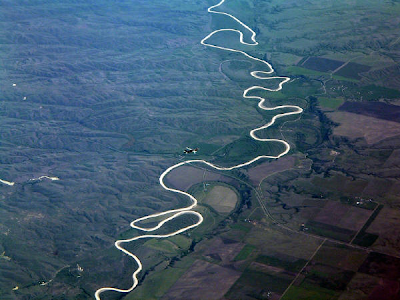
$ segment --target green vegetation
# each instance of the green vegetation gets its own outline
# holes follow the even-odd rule
[[[306,223],[306,227],[308,227],[310,232],[313,233],[323,236],[336,239],[340,241],[344,241],[349,242],[356,232],[346,229],[331,225],[314,221],[309,221]]]
[[[341,105],[343,104],[344,100],[344,98],[342,97],[333,98],[325,97],[318,97],[318,99],[319,105],[320,105],[325,108],[336,109]]]
[[[311,285],[316,284],[321,287],[331,290],[345,290],[347,285],[351,280],[355,273],[356,272],[344,270],[339,270],[336,268],[323,265],[316,264],[311,266],[307,273],[303,282],[303,287],[306,283]]]
[[[192,242],[193,241],[185,236],[181,235],[176,235],[174,236],[169,238],[168,240],[173,243],[181,249],[187,249],[191,246]]]
[[[369,247],[374,244],[374,243],[377,239],[379,236],[377,235],[368,233],[364,231],[361,231],[354,240],[353,243],[360,246],[365,247]]]
[[[266,95],[266,99],[275,99],[279,100],[286,99],[287,97],[283,92],[279,91],[278,92],[268,93],[270,94]]]
[[[257,248],[251,245],[248,245],[246,244],[239,253],[234,259],[236,261],[245,260],[253,251]]]
[[[395,99],[400,97],[400,90],[374,85],[367,85],[369,86],[362,87],[360,93],[363,93],[362,94],[366,100],[375,100],[380,98]]]
[[[277,267],[282,268],[288,271],[294,272],[298,272],[303,268],[307,261],[303,259],[296,259],[293,261],[289,261],[277,258],[278,257],[271,256],[261,255],[256,258],[256,261],[263,264]]]
[[[339,68],[339,67],[343,66],[344,62],[342,61],[329,59],[321,57],[307,57],[307,59],[301,62],[302,66],[308,69],[314,70],[322,72],[331,72]]]
[[[311,285],[307,285],[305,286],[298,286],[300,287],[295,286],[291,286],[290,288],[281,299],[284,300],[291,300],[295,299],[302,300],[316,300],[337,299],[339,295],[338,294],[337,292],[327,289],[322,288],[316,285],[310,286]]]
[[[144,246],[149,247],[153,249],[158,250],[164,252],[175,253],[177,250],[178,249],[176,245],[168,240],[162,239],[163,240],[157,239],[151,239],[144,244]]]
[[[333,75],[332,74],[332,78],[339,81],[346,81],[354,83],[358,83],[360,81],[356,79],[355,79],[342,76],[336,75],[337,74]]]
[[[291,74],[296,75],[315,76],[325,76],[329,77],[330,75],[329,73],[321,72],[304,68],[296,66],[291,66],[286,68],[286,71],[290,73]]]
[[[322,76],[327,77],[331,77],[336,80],[343,81],[345,81],[357,83],[359,81],[356,79],[349,78],[342,76],[336,75],[332,75],[329,73],[312,70],[296,66],[291,66],[285,69],[289,74],[296,75],[300,75],[316,77],[320,77]]]
[[[221,164],[227,164],[232,165],[232,163],[241,163],[246,161],[257,156],[267,153],[271,155],[277,155],[283,151],[284,147],[281,143],[277,142],[265,143],[255,140],[248,136],[246,136],[227,145],[222,149],[218,150],[215,154],[218,158],[218,162]]]
[[[400,90],[381,86],[374,84],[364,86],[352,85],[347,85],[345,90],[343,90],[342,95],[347,99],[365,101],[377,101],[380,99],[384,99],[391,100],[400,98]]]
[[[227,214],[234,210],[237,205],[238,201],[238,196],[234,190],[226,186],[220,185],[215,185],[210,188],[205,197],[202,201],[205,204],[209,205],[219,213],[223,214]]]
[[[370,71],[368,70],[372,69],[368,66],[351,62],[333,74],[349,78],[360,79],[362,78],[360,76],[359,73]]]
[[[131,283],[130,275],[136,266],[134,261],[113,247],[115,240],[140,235],[128,225],[134,218],[187,205],[188,200],[158,186],[158,176],[170,166],[185,159],[204,159],[229,167],[260,155],[276,155],[284,150],[283,144],[258,142],[249,138],[249,131],[270,121],[275,113],[258,110],[255,99],[242,99],[243,90],[254,84],[276,89],[279,80],[257,80],[248,74],[255,70],[265,70],[265,65],[250,61],[241,54],[207,48],[198,43],[213,29],[242,27],[225,16],[210,16],[203,1],[71,1],[5,1],[0,12],[2,24],[0,127],[1,179],[16,182],[14,186],[0,185],[0,299],[93,299],[94,290],[103,286],[128,287]],[[241,276],[229,293],[230,299],[267,298],[266,286],[281,294],[304,263],[314,252],[320,241],[309,232],[336,240],[349,242],[357,231],[341,229],[355,224],[346,222],[333,226],[313,220],[329,201],[340,201],[350,207],[347,221],[364,221],[351,216],[365,209],[367,216],[380,203],[378,208],[364,225],[353,243],[390,255],[397,255],[400,248],[396,214],[389,218],[388,206],[395,210],[400,204],[399,192],[397,188],[400,144],[395,135],[387,135],[386,131],[399,132],[386,121],[398,122],[398,115],[385,117],[378,107],[365,103],[386,103],[385,113],[400,103],[398,19],[400,8],[399,1],[310,1],[299,4],[295,1],[227,1],[220,9],[234,14],[257,32],[258,47],[240,46],[254,56],[271,62],[278,76],[288,75],[292,79],[278,92],[253,92],[266,98],[269,106],[291,104],[304,108],[303,114],[280,119],[273,127],[258,133],[263,138],[284,138],[291,146],[290,154],[300,161],[295,168],[269,176],[258,186],[253,186],[244,169],[225,173],[223,181],[238,190],[240,201],[233,211],[224,211],[211,202],[195,207],[205,217],[202,225],[179,236],[163,240],[142,240],[123,245],[142,258],[144,269],[140,274],[140,287],[126,299],[159,299],[190,267],[194,260],[203,260],[208,250],[225,266],[236,263],[235,278]],[[338,298],[340,293],[322,288],[335,274],[319,269],[310,272],[315,280],[292,286],[283,299],[309,299]],[[344,98],[347,103],[360,103],[352,113],[381,121],[379,129],[373,121],[358,127],[359,135],[339,135],[335,130],[340,127],[345,133],[354,130],[350,123],[337,124],[333,121]],[[246,243],[241,252],[219,253],[207,243],[216,236],[226,243]],[[372,276],[371,290],[390,275],[395,281],[400,278],[378,260],[370,266],[383,271]],[[238,33],[219,32],[213,39],[218,45],[238,47]],[[168,223],[155,233],[169,232],[195,222],[189,215]],[[182,151],[188,146],[201,148],[197,154],[183,156]],[[366,232],[372,221],[379,225],[379,236]],[[58,176],[60,181],[29,180],[43,175]],[[342,62],[350,62],[334,74],[329,73]],[[379,139],[370,139],[370,128],[378,131]],[[310,231],[297,232],[304,222]],[[356,205],[360,198],[373,200]],[[278,268],[287,270],[282,274],[275,272]],[[319,58],[307,63],[309,57]],[[249,31],[243,35],[249,41]]]
[[[168,267],[163,270],[151,273],[136,290],[128,295],[123,299],[129,300],[134,299],[153,300],[160,299],[164,294],[184,273],[189,267],[193,264],[194,260],[190,258],[182,258],[184,259],[175,261],[173,266]]]
[[[247,223],[242,222],[238,222],[234,224],[230,227],[233,229],[237,229],[245,232],[249,232],[251,229],[251,225],[250,225]]]
[[[372,245],[376,240],[379,236],[374,234],[367,233],[366,231],[368,228],[376,218],[380,212],[384,205],[379,205],[374,212],[373,212],[368,220],[361,229],[359,233],[355,238],[353,242],[354,244],[359,245],[364,247],[368,247]]]

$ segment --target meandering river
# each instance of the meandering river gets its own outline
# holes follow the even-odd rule
[[[292,109],[290,112],[276,114],[269,123],[250,131],[250,136],[257,141],[268,142],[275,142],[282,143],[286,149],[277,155],[264,155],[258,156],[246,162],[229,167],[222,167],[204,160],[188,160],[175,164],[164,171],[159,178],[160,185],[166,190],[186,196],[191,200],[192,205],[182,208],[174,209],[154,214],[139,218],[131,222],[130,226],[146,233],[129,239],[119,240],[115,241],[115,247],[135,260],[138,266],[132,275],[133,282],[131,287],[127,289],[122,289],[111,287],[105,287],[98,289],[95,293],[95,299],[100,300],[101,293],[108,291],[112,291],[124,293],[132,292],[138,284],[137,274],[144,268],[139,258],[134,254],[125,249],[123,245],[139,239],[152,238],[165,238],[173,236],[198,226],[203,222],[203,218],[201,214],[193,210],[197,205],[197,199],[186,192],[168,187],[164,182],[165,176],[173,170],[187,164],[204,164],[217,170],[228,170],[237,169],[251,164],[261,159],[276,159],[287,154],[290,150],[290,145],[286,141],[278,139],[267,139],[257,137],[256,133],[273,125],[277,119],[291,115],[300,114],[303,110],[301,107],[293,105],[285,105],[273,107],[264,107],[265,99],[261,97],[248,95],[251,92],[257,90],[273,92],[281,90],[284,84],[291,80],[289,77],[269,76],[274,70],[270,63],[264,60],[254,57],[243,51],[226,47],[219,46],[208,43],[208,40],[217,33],[226,32],[234,32],[238,34],[240,43],[249,46],[257,46],[256,33],[248,26],[233,15],[217,10],[226,0],[221,0],[219,3],[208,8],[209,13],[227,16],[238,23],[247,31],[251,34],[251,43],[244,42],[244,35],[242,31],[235,29],[219,29],[212,32],[199,42],[205,46],[225,51],[235,52],[243,55],[251,60],[257,61],[263,64],[267,67],[267,71],[263,70],[256,70],[251,72],[250,75],[255,78],[261,80],[272,80],[281,79],[281,81],[276,89],[272,89],[259,86],[252,86],[244,90],[243,97],[245,98],[258,100],[258,108],[270,111],[286,108]],[[149,233],[161,228],[164,224],[184,214],[190,214],[196,216],[198,219],[196,223],[167,234],[162,235]],[[151,228],[142,227],[136,224],[142,221],[152,219],[156,220],[163,216],[166,216],[157,225]]]

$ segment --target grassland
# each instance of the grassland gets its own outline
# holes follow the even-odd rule
[[[261,66],[244,61],[244,56],[204,48],[198,42],[212,30],[233,25],[222,16],[210,18],[205,8],[214,3],[171,1],[106,2],[46,1],[2,2],[1,23],[0,179],[17,182],[14,186],[0,185],[0,254],[0,288],[0,299],[92,299],[94,291],[101,286],[130,286],[134,262],[112,248],[116,238],[136,236],[139,232],[129,229],[129,222],[139,216],[183,206],[186,200],[166,192],[158,186],[158,176],[168,167],[180,160],[184,147],[200,147],[199,152],[187,158],[208,159],[223,165],[231,165],[261,154],[276,154],[283,150],[279,144],[258,143],[248,138],[249,130],[268,122],[273,114],[258,110],[255,101],[242,98],[243,89],[255,84],[276,87],[277,81],[268,82],[251,78],[247,73]],[[399,265],[394,256],[399,252],[399,205],[400,201],[398,155],[400,133],[397,121],[355,112],[336,111],[343,102],[380,102],[398,106],[400,95],[398,17],[400,6],[397,1],[310,1],[301,5],[295,2],[231,0],[220,8],[233,13],[257,32],[259,47],[241,47],[257,57],[269,59],[279,75],[290,75],[293,79],[278,93],[259,92],[270,105],[296,104],[305,109],[303,115],[279,120],[271,130],[259,133],[261,137],[283,138],[289,142],[297,161],[273,161],[264,174],[257,168],[223,174],[206,174],[206,180],[233,184],[239,192],[248,196],[247,203],[239,202],[231,212],[211,201],[196,209],[206,217],[203,225],[190,232],[167,240],[144,240],[127,246],[145,262],[139,287],[125,299],[159,299],[168,293],[196,261],[207,264],[217,282],[223,272],[233,275],[225,292],[233,299],[279,297],[314,253],[325,235],[337,246],[321,247],[307,268],[285,294],[282,299],[369,298],[389,275],[398,281],[398,274],[391,273],[389,265]],[[168,181],[185,190],[203,181],[204,170],[185,169]],[[329,217],[325,205],[332,202],[347,206],[344,218]],[[335,72],[333,64],[323,70],[314,63],[327,58],[347,64]],[[221,45],[238,46],[237,34],[215,37]],[[183,218],[171,223],[165,230],[177,228],[193,220]],[[60,181],[28,181],[43,175],[58,176]],[[352,243],[369,249],[339,248],[353,239]],[[319,58],[311,65],[303,62],[309,57]],[[379,274],[372,270],[373,264],[383,266]],[[364,260],[366,253],[372,250],[378,253]],[[203,284],[208,283],[207,268],[203,273]],[[193,275],[186,283],[186,289],[196,279]],[[349,283],[343,291],[344,279]]]
[[[323,108],[336,109],[344,103],[344,99],[341,97],[334,98],[324,97],[319,97],[318,99],[319,103]]]
[[[136,231],[127,231],[133,218],[168,208],[182,206],[181,200],[157,188],[159,174],[177,160],[184,147],[194,144],[200,146],[203,156],[222,146],[217,143],[207,146],[206,140],[224,131],[229,136],[241,135],[244,127],[250,124],[250,117],[243,117],[236,129],[230,124],[229,115],[237,115],[236,107],[241,106],[248,116],[254,114],[255,109],[240,103],[240,90],[231,83],[226,83],[225,93],[219,90],[219,82],[225,84],[215,66],[220,61],[217,53],[205,52],[198,42],[208,31],[203,27],[209,20],[203,4],[186,5],[177,1],[169,3],[122,2],[117,5],[111,5],[105,1],[78,4],[71,1],[45,1],[38,3],[5,3],[1,10],[3,45],[1,59],[2,71],[0,77],[2,84],[1,109],[1,179],[16,181],[15,187],[1,186],[0,243],[12,261],[1,260],[0,298],[15,297],[49,297],[70,290],[66,297],[70,299],[92,299],[94,290],[102,285],[126,285],[130,279],[120,275],[130,273],[134,266],[112,250],[108,251],[118,236],[136,235]],[[78,260],[84,271],[78,282],[67,276],[56,276],[57,285],[39,286],[39,282],[51,280],[56,271],[67,264],[75,265]],[[29,179],[43,175],[59,176],[61,181],[29,182]],[[162,255],[154,255],[154,260],[146,266],[150,269]],[[205,111],[219,111],[211,119]],[[139,242],[135,247],[149,250]],[[150,243],[155,253],[158,246]],[[19,291],[11,291],[18,284]],[[231,106],[236,97],[238,104]]]

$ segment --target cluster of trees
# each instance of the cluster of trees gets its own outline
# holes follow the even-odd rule
[[[238,209],[239,212],[242,211],[244,205],[248,206],[247,207],[247,208],[251,208],[252,204],[251,199],[251,188],[244,184],[241,184],[239,188],[240,200],[239,206]]]

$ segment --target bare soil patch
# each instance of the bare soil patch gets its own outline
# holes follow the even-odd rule
[[[361,273],[356,273],[348,285],[346,291],[340,295],[339,300],[362,299],[369,299],[368,296],[373,290],[376,285],[378,285],[380,278],[372,276],[367,274]]]
[[[388,207],[385,206],[381,211],[372,224],[367,228],[366,232],[380,235],[379,237],[372,247],[374,249],[381,251],[385,253],[389,253],[394,255],[398,255],[400,251],[400,210]]]
[[[226,268],[201,260],[197,260],[173,286],[169,290],[162,299],[166,300],[181,299],[192,300],[215,299],[219,299],[223,297],[236,280],[240,277],[241,273],[235,270]]]
[[[260,263],[256,262],[252,262],[250,268],[251,266],[251,269],[262,272],[271,274],[278,273],[284,273],[290,276],[296,276],[296,273],[288,271],[285,270],[285,269],[273,266],[267,265]]]
[[[202,169],[197,168],[190,166],[186,165],[173,170],[166,176],[166,180],[175,188],[183,191],[187,191],[192,185],[200,183],[206,181],[214,181],[231,182],[232,180],[228,177]]]
[[[266,177],[274,173],[281,172],[293,168],[297,159],[293,156],[286,156],[278,159],[279,160],[269,161],[265,162],[248,170],[248,175],[250,180],[253,184],[257,185]]]
[[[396,122],[400,122],[400,106],[396,105],[389,104],[381,102],[345,102],[339,109],[340,111],[344,111],[357,114],[376,118]]]
[[[383,166],[385,168],[400,168],[400,149],[395,149],[386,161]]]
[[[347,137],[351,139],[361,138],[365,138],[366,142],[371,145],[388,138],[400,135],[400,124],[396,122],[388,121],[367,116],[346,112],[340,112],[326,113],[334,122],[341,124],[339,126],[334,128],[333,133],[336,135],[343,136]]]
[[[370,300],[389,300],[400,299],[400,284],[399,282],[395,280],[385,279],[381,279],[368,298]]]
[[[218,237],[213,240],[213,241],[209,248],[204,252],[204,256],[219,260],[223,263],[228,263],[234,261],[234,259],[240,251],[244,246],[244,244],[239,242],[229,243]]]
[[[335,60],[319,57],[310,57],[305,61],[303,62],[302,66],[308,69],[315,70],[321,72],[326,72],[333,71],[345,63],[342,61]]]
[[[332,225],[337,226],[338,222],[338,220],[340,220],[343,215],[347,213],[350,207],[334,201],[328,201],[328,203],[321,210],[318,214],[313,220],[319,222]]]
[[[356,231],[360,230],[373,212],[370,210],[360,208],[343,204],[338,202],[333,201],[329,201],[321,210],[313,220],[323,223],[332,225],[351,230]]]
[[[371,252],[366,259],[361,267],[360,266],[359,272],[365,273],[374,276],[390,279],[398,280],[400,277],[400,259],[392,256],[375,252]]]
[[[339,246],[333,243],[327,242],[321,248],[315,256],[313,262],[331,266],[344,270],[356,272],[363,263],[367,257],[368,253],[364,251],[348,247],[345,247],[341,245]]]
[[[368,220],[371,215],[373,211],[371,210],[364,209],[355,207],[350,207],[350,208],[346,214],[340,219],[337,226],[348,229],[356,231],[360,230],[367,220]]]

